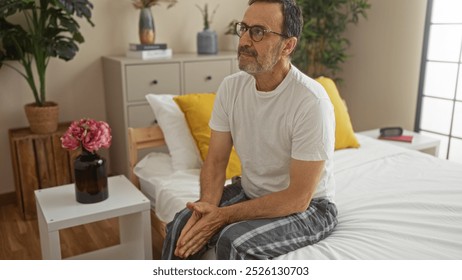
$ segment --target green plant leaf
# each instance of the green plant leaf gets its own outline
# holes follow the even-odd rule
[[[304,23],[300,40],[297,48],[292,57],[292,61],[295,66],[310,76],[317,77],[322,75],[331,77],[337,79],[336,75],[341,69],[341,65],[350,57],[347,53],[350,43],[345,37],[344,33],[350,24],[356,24],[360,18],[366,18],[366,10],[371,7],[367,0],[297,0],[302,12]]]
[[[89,0],[0,0],[0,66],[7,66],[13,69],[26,79],[32,91],[37,104],[42,105],[46,100],[45,76],[49,59],[55,57],[67,61],[72,60],[79,50],[78,45],[85,41],[80,31],[80,26],[75,17],[84,18],[90,25],[95,26],[91,20],[93,5]],[[10,60],[18,60],[22,67],[18,68],[13,64],[9,63]],[[37,72],[38,80],[33,76]]]

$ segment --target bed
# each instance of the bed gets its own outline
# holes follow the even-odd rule
[[[330,236],[318,243],[278,257],[282,260],[295,259],[339,259],[343,260],[358,259],[362,260],[401,259],[462,259],[462,165],[441,159],[416,151],[405,149],[379,140],[356,134],[361,148],[337,150],[334,155],[336,187],[336,195],[335,199],[339,212],[338,218],[339,224]],[[186,202],[197,200],[199,193],[199,169],[174,170],[170,153],[151,152],[138,161],[134,159],[133,169],[134,175],[132,179],[138,182],[143,193],[150,198],[152,206],[153,242],[158,245],[154,250],[159,257],[161,243],[158,239],[164,237],[165,224],[173,219],[174,214],[183,208]],[[138,137],[141,147],[154,138],[153,146],[164,145],[163,134],[158,125],[146,129]],[[131,131],[133,143],[137,143],[134,130]],[[205,258],[213,258],[214,254],[210,251]],[[137,144],[133,144],[132,151],[137,151]]]
[[[345,104],[333,80],[326,77],[320,77],[315,80],[324,87],[334,107],[336,127],[335,134],[334,172],[336,183],[335,201],[338,209],[338,225],[330,236],[318,243],[278,257],[278,259],[359,259],[363,260],[400,259],[462,259],[462,165],[362,135],[355,133]],[[157,93],[145,95],[157,124],[146,128],[129,128],[131,179],[152,202],[153,256],[159,257],[165,232],[165,224],[171,221],[176,213],[185,207],[186,202],[198,200],[199,194],[199,173],[208,145],[210,130],[208,124],[213,106],[214,95],[203,93],[189,94],[178,96]],[[232,178],[233,172],[239,172],[239,162],[231,155],[227,170],[227,177]],[[149,147],[163,147],[163,150],[145,150]],[[211,251],[204,257],[213,259],[215,254]],[[143,154],[137,153],[140,149],[144,150]]]

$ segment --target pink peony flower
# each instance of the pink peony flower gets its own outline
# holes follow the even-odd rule
[[[72,122],[65,134],[61,137],[62,147],[70,150],[74,150],[80,147],[88,151],[93,153],[102,148],[110,148],[112,138],[111,134],[111,130],[109,126],[106,122],[102,121],[96,121],[92,119],[81,119],[80,121],[76,121]]]

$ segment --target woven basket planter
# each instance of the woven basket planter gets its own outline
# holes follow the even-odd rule
[[[35,103],[26,104],[24,108],[27,118],[29,122],[30,129],[33,133],[40,134],[44,134],[51,133],[57,131],[58,126],[59,112],[59,108],[57,104],[53,102],[46,102],[44,106],[41,107],[36,105]]]

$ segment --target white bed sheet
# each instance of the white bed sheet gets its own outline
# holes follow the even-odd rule
[[[387,143],[363,136],[357,135],[362,147],[357,149],[335,151],[334,165],[336,184],[336,195],[335,199],[339,212],[338,216],[339,224],[330,236],[317,244],[303,248],[279,257],[278,259],[360,259],[365,260],[388,259],[462,259],[462,165],[436,158],[422,153],[401,148]],[[199,195],[198,179],[200,170],[192,170],[177,172],[173,171],[168,155],[151,154],[136,167],[135,173],[141,177],[142,191],[152,199],[157,214],[161,220],[167,222],[172,220],[176,212],[184,208],[186,202],[196,200]]]
[[[161,221],[166,222],[173,220],[175,214],[185,207],[186,203],[198,200],[199,196],[199,169],[195,169],[174,171],[171,163],[171,159],[169,155],[164,153],[150,153],[137,164],[134,170],[135,174],[139,177],[142,192],[150,199],[152,208],[156,210],[156,214]],[[228,179],[225,184],[232,183]]]

